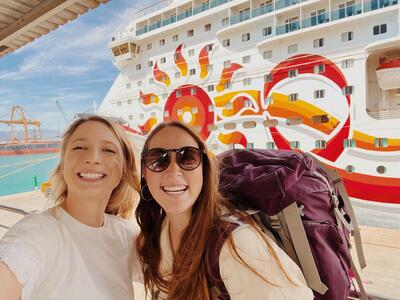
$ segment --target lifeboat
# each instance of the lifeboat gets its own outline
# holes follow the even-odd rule
[[[396,58],[398,59],[389,60],[391,61],[381,63],[377,69],[376,68],[376,72],[379,84],[380,87],[385,90],[391,89],[395,89],[400,88],[400,58]]]

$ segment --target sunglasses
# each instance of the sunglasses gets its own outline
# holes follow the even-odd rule
[[[177,149],[171,149],[155,148],[147,150],[142,153],[142,161],[146,167],[150,170],[154,172],[162,172],[166,170],[169,166],[171,162],[171,153],[174,152],[176,153],[176,162],[180,168],[184,170],[189,171],[196,169],[200,164],[202,162],[202,158],[205,151],[194,147],[187,146]]]

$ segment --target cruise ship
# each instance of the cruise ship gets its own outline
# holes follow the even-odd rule
[[[356,1],[330,0],[176,0],[160,2],[136,13],[123,30],[116,32],[109,44],[115,66],[120,72],[99,108],[99,113],[126,120],[125,129],[130,132],[138,145],[142,144],[148,132],[158,123],[170,120],[180,120],[196,129],[216,153],[233,148],[297,149],[311,153],[342,175],[350,197],[375,203],[400,204],[400,6],[397,0],[360,0]]]

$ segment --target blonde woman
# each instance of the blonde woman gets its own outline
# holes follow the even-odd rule
[[[133,245],[138,232],[127,219],[131,214],[139,185],[137,163],[132,145],[122,129],[107,119],[97,116],[74,121],[64,135],[60,161],[51,179],[55,194],[56,206],[38,214],[29,215],[9,229],[0,242],[0,298],[9,300],[18,299],[44,300],[51,299],[110,299],[133,300],[132,274],[134,270]]]
[[[219,264],[221,277],[229,295],[219,295],[215,288],[216,284],[212,275],[212,269],[207,258],[214,247],[213,231],[224,232],[228,224],[222,217],[224,211],[234,209],[218,194],[218,175],[215,158],[197,134],[180,122],[162,123],[150,133],[144,146],[141,159],[142,168],[141,197],[136,213],[141,232],[137,241],[137,247],[143,270],[145,287],[153,299],[188,300],[230,299],[234,300],[313,299],[313,295],[297,265],[254,224],[242,227],[227,236],[219,257]]]

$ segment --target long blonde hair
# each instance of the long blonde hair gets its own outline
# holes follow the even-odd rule
[[[158,289],[166,293],[169,300],[203,300],[218,299],[212,288],[214,278],[211,274],[211,267],[208,260],[209,254],[214,248],[212,244],[214,243],[212,231],[217,230],[221,232],[225,232],[229,224],[221,218],[223,209],[235,210],[234,206],[223,198],[218,190],[219,179],[217,162],[216,158],[199,136],[187,126],[181,123],[173,121],[168,123],[163,123],[159,125],[151,132],[146,141],[142,151],[146,151],[151,141],[158,132],[167,127],[176,127],[182,129],[195,139],[200,150],[206,150],[202,161],[203,167],[203,186],[200,194],[192,208],[192,216],[188,225],[182,235],[180,244],[174,259],[171,275],[168,280],[164,279],[165,274],[160,274],[161,249],[160,238],[163,222],[166,216],[160,205],[155,200],[149,201],[141,196],[136,212],[136,217],[141,230],[137,240],[137,248],[143,269],[145,289],[151,292]],[[227,240],[229,246],[238,261],[261,277],[267,284],[276,285],[259,274],[241,258],[234,244],[232,235],[228,233]],[[257,225],[251,221],[252,226],[260,233],[260,237],[266,244],[272,256],[277,262],[285,276],[292,282],[285,271],[276,253]],[[142,188],[146,185],[143,175],[141,180]],[[141,168],[145,167],[142,162]]]
[[[56,204],[60,204],[65,201],[68,192],[68,188],[63,175],[64,162],[66,150],[72,135],[77,129],[81,125],[89,121],[93,121],[101,123],[107,126],[112,132],[118,140],[121,146],[123,152],[124,160],[123,175],[119,184],[112,192],[105,211],[107,213],[125,218],[129,218],[133,210],[135,203],[138,198],[138,192],[140,187],[139,176],[139,167],[135,152],[134,146],[122,128],[118,125],[106,118],[96,115],[84,117],[78,119],[70,125],[63,135],[63,139],[60,156],[60,160],[50,179],[51,185],[53,189],[53,194]]]

